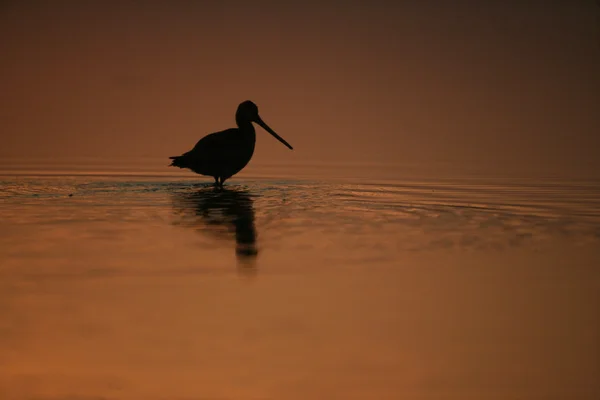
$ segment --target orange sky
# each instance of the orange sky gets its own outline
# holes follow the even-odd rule
[[[110,156],[172,156],[188,150],[205,134],[233,126],[236,104],[249,98],[257,103],[265,121],[296,148],[292,153],[259,128],[255,162],[316,161],[403,161],[426,163],[442,160],[500,169],[508,165],[551,170],[565,169],[577,175],[600,168],[600,8],[593,0],[545,1],[450,2],[444,1],[309,1],[301,3],[266,1],[172,1],[84,1],[22,2],[17,0],[0,2],[0,155],[14,157],[87,155]]]

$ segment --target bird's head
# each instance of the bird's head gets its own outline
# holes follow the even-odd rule
[[[256,122],[259,117],[258,108],[254,102],[248,100],[239,104],[236,114],[236,119],[240,119],[250,121]]]
[[[248,100],[239,104],[236,114],[236,120],[239,126],[244,122],[248,121],[255,122],[286,146],[290,149],[294,148],[282,138],[269,127],[260,117],[258,112],[258,108],[254,102]]]

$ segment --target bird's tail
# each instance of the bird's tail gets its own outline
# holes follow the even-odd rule
[[[185,168],[189,167],[187,165],[186,158],[183,156],[172,156],[168,158],[172,160],[172,161],[170,165],[168,166],[172,166],[181,168]]]

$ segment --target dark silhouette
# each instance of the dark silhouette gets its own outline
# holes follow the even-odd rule
[[[247,190],[215,187],[204,187],[197,191],[176,194],[175,206],[183,215],[185,219],[183,224],[217,234],[224,234],[229,236],[233,233],[235,237],[236,247],[236,254],[238,258],[247,261],[253,259],[258,253],[256,242],[257,235],[254,223],[254,213],[252,196]]]
[[[289,148],[293,149],[291,145],[273,131],[260,117],[258,113],[258,108],[252,101],[245,101],[239,105],[235,117],[238,128],[233,128],[210,134],[199,140],[193,149],[179,156],[169,157],[172,161],[171,166],[182,168],[187,168],[199,174],[214,177],[216,186],[222,186],[226,180],[240,171],[246,166],[252,157],[254,151],[256,138],[253,122],[258,124],[277,139]]]

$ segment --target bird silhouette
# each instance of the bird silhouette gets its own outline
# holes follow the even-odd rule
[[[238,127],[209,134],[198,141],[193,149],[179,156],[172,156],[170,166],[189,169],[198,174],[212,176],[215,180],[215,185],[222,186],[225,181],[243,169],[251,159],[255,148],[256,136],[253,121],[259,125],[290,149],[293,149],[292,146],[271,129],[259,116],[258,107],[250,100],[243,102],[238,106],[235,118]]]

